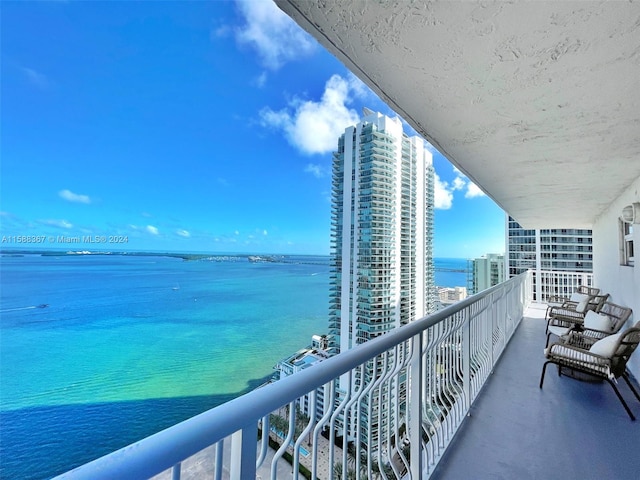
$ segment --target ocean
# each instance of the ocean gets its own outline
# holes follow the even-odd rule
[[[0,478],[42,479],[54,476],[236,397],[268,380],[277,361],[308,345],[313,334],[327,333],[329,259],[325,256],[280,256],[277,262],[249,262],[246,256],[215,256],[207,259],[191,260],[168,256],[109,255],[7,255],[0,257]],[[436,259],[436,284],[440,286],[465,286],[464,259]]]

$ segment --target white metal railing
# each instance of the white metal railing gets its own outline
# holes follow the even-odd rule
[[[79,479],[132,479],[156,477],[176,480],[182,478],[250,479],[261,478],[347,478],[358,472],[357,478],[428,478],[460,426],[532,299],[532,274],[528,272],[427,317],[411,323],[266,386],[258,389],[131,445],[64,474],[58,478]],[[268,439],[278,439],[281,446],[269,449]],[[299,412],[303,405],[312,417],[302,418]],[[291,465],[282,457],[289,453]]]
[[[593,287],[593,274],[585,272],[553,271],[545,270],[538,271],[533,271],[533,279],[535,294],[534,299],[541,303],[546,302],[551,296],[568,297],[581,285]]]

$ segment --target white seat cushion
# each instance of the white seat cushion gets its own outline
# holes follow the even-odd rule
[[[591,297],[588,295],[575,292],[570,296],[570,301],[577,303],[576,310],[577,312],[581,313],[585,312],[587,306]]]
[[[549,326],[548,328],[548,332],[559,337],[560,337],[569,333],[570,327],[554,326]]]
[[[617,345],[621,335],[621,333],[617,334],[611,335],[604,338],[600,340],[593,344],[589,350],[590,352],[607,358],[611,358],[615,354]]]
[[[598,314],[593,311],[588,311],[585,316],[584,321],[584,327],[589,329],[601,331],[606,332],[611,332],[612,323],[607,315]]]

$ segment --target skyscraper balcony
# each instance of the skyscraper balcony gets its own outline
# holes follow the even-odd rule
[[[203,478],[209,471],[214,478],[289,478],[306,463],[313,477],[329,478],[335,464],[350,465],[372,476],[379,470],[388,478],[544,478],[637,478],[640,466],[636,448],[640,443],[640,428],[631,422],[607,384],[583,382],[548,372],[543,390],[538,388],[544,338],[543,305],[530,302],[534,295],[544,301],[543,280],[526,273],[423,319],[411,323],[264,388],[255,391],[68,474],[68,478]],[[640,123],[639,4],[635,2],[546,2],[543,9],[535,2],[433,2],[427,6],[413,2],[360,2],[354,11],[352,2],[277,0],[281,8],[334,54],[484,192],[527,229],[577,228],[593,230],[593,278],[578,279],[582,273],[553,272],[554,287],[569,288],[576,282],[592,282],[616,302],[633,308],[636,322],[640,311],[640,268],[623,262],[618,222],[624,210],[640,201],[640,166],[637,127]],[[343,420],[356,421],[372,416],[356,407],[367,404],[370,392],[382,391],[404,374],[408,379],[406,419],[384,445],[371,445],[365,458],[337,446]],[[259,431],[269,431],[269,414],[307,395],[315,403],[319,387],[332,408],[296,436],[293,413],[281,449],[270,451],[266,441],[255,442]],[[371,383],[351,383],[344,396],[335,391],[336,378],[356,379],[376,359]],[[640,406],[623,384],[619,388],[637,417]],[[628,365],[633,374],[640,377],[640,358],[637,352]],[[293,456],[292,467],[281,458],[289,448]],[[639,242],[637,223],[632,241]],[[352,419],[341,413],[354,410]]]
[[[636,478],[638,462],[635,450],[640,441],[640,430],[631,422],[608,385],[549,375],[543,390],[538,387],[543,358],[545,304],[532,303],[532,274],[526,273],[436,313],[378,337],[375,326],[363,327],[364,343],[267,386],[263,387],[62,476],[69,479],[168,478],[290,478],[305,467],[316,478],[328,478],[335,465],[349,465],[366,475],[383,469],[389,478],[522,478],[525,472],[531,478],[549,478],[549,471],[557,478]],[[392,391],[400,378],[408,378],[407,391],[403,394],[402,411],[390,443],[369,446],[362,457],[341,449],[343,428],[352,429],[378,408],[370,393]],[[296,434],[295,415],[290,417],[284,443],[276,452],[267,445],[265,432],[270,431],[270,415],[305,397],[315,412],[319,388],[332,408],[322,409],[323,417],[309,420]],[[337,397],[336,380],[345,375],[353,379],[350,389]],[[624,387],[619,388],[636,414],[640,414],[640,405]],[[367,435],[374,439],[388,438],[370,430],[388,428],[386,422],[371,426]],[[337,414],[346,409],[354,413],[343,418],[347,426],[339,426]],[[282,457],[286,450],[292,455],[292,466]],[[358,449],[357,438],[347,439]]]

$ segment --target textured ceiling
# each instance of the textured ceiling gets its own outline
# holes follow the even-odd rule
[[[444,155],[526,228],[587,227],[640,175],[640,3],[623,2],[556,1],[552,2],[475,2],[341,1],[275,0],[280,7],[349,68]]]

